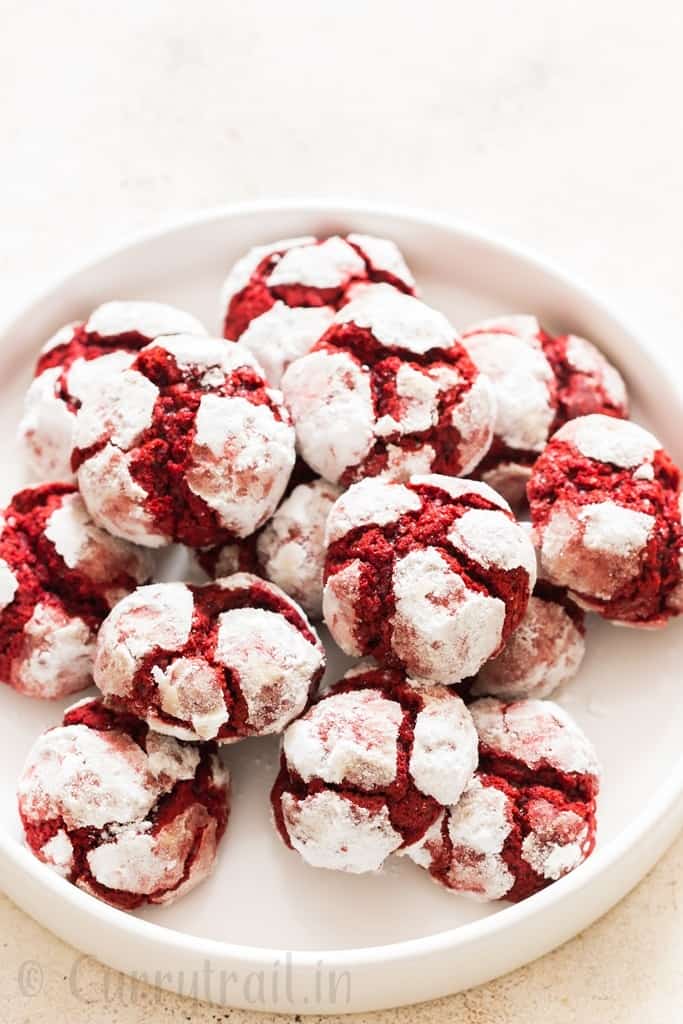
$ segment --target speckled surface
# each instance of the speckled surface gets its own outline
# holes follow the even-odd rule
[[[653,0],[637,19],[619,0],[581,0],[561,8],[544,0],[460,2],[434,0],[428,7],[398,0],[348,0],[340,14],[316,0],[264,1],[252,10],[242,3],[207,0],[199,6],[171,0],[124,1],[110,6],[67,0],[54,5],[1,0],[0,91],[5,146],[0,174],[0,318],[4,321],[63,270],[143,227],[226,201],[295,194],[357,196],[432,207],[520,238],[581,276],[618,305],[673,368],[680,370],[680,239],[683,227],[679,111],[683,80],[679,51],[683,12],[673,0]],[[663,1024],[674,1019],[683,998],[683,927],[678,907],[683,838],[635,892],[598,924],[552,955],[491,985],[447,1000],[372,1016],[375,1022],[566,1024],[598,1019],[604,1024]],[[0,1017],[9,1022],[78,1022],[173,1020],[253,1022],[275,1018],[212,1008],[137,985],[74,953],[2,898],[0,905]]]

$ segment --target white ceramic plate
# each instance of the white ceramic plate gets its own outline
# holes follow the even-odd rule
[[[311,869],[279,843],[269,823],[268,791],[275,773],[277,743],[255,739],[224,752],[234,775],[233,813],[213,878],[173,906],[128,915],[96,901],[41,866],[22,846],[14,795],[15,781],[30,743],[41,730],[59,720],[62,706],[28,700],[2,686],[0,709],[5,726],[0,787],[0,861],[3,887],[19,905],[68,942],[112,966],[160,985],[229,1005],[284,1012],[336,1012],[361,1011],[428,999],[475,985],[529,961],[574,935],[605,911],[647,872],[683,823],[682,701],[679,697],[682,620],[657,633],[618,629],[600,622],[590,623],[587,657],[579,677],[560,698],[593,739],[605,768],[599,812],[599,840],[595,855],[576,872],[521,905],[481,904],[442,891],[415,865],[396,859],[378,875],[354,877]],[[360,205],[286,202],[224,209],[147,236],[83,267],[30,307],[3,335],[0,347],[0,463],[3,500],[24,480],[12,439],[38,346],[62,323],[85,316],[96,304],[111,298],[147,298],[171,302],[200,316],[211,330],[220,331],[219,288],[226,269],[249,246],[284,236],[354,230],[394,237],[413,267],[427,300],[442,308],[458,327],[486,314],[533,310],[549,327],[582,334],[597,342],[624,372],[631,390],[635,417],[659,433],[677,461],[683,461],[683,438],[672,427],[683,418],[682,394],[622,324],[585,290],[554,269],[514,247],[434,217]]]

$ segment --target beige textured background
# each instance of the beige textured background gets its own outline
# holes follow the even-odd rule
[[[0,0],[0,320],[4,320],[63,269],[143,226],[225,201],[281,195],[339,194],[428,206],[476,221],[534,245],[620,304],[637,328],[650,334],[680,371],[681,255],[683,221],[681,110],[683,9],[673,0],[651,0],[646,6],[617,0],[529,0],[414,2],[388,0],[222,2],[218,0],[119,0],[115,5],[72,0]],[[678,904],[678,881],[683,869],[682,839],[650,877],[610,915],[555,954],[482,989],[414,1009],[377,1015],[372,1022],[481,1022],[655,1024],[677,1020],[683,998],[683,931]],[[77,954],[36,926],[6,899],[0,899],[0,1022],[177,1020],[246,1022],[269,1019],[208,1007],[131,985],[93,962],[79,963],[76,990],[68,982]]]

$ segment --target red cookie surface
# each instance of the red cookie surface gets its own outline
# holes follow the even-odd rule
[[[625,625],[657,627],[683,610],[681,554],[683,546],[678,471],[655,437],[635,424],[596,414],[572,420],[557,432],[536,464],[527,489],[543,575],[569,590],[573,599],[584,607]]]
[[[94,520],[114,534],[154,548],[174,540],[199,549],[247,536],[262,525],[274,511],[286,487],[295,460],[294,433],[279,393],[269,388],[251,354],[239,345],[230,345],[222,340],[179,335],[158,339],[142,350],[130,368],[115,374],[99,392],[85,400],[78,415],[73,460],[81,492]]]
[[[344,238],[333,236],[324,240],[311,237],[285,240],[254,248],[235,264],[224,284],[222,300],[225,311],[224,336],[232,340],[240,339],[254,354],[264,369],[270,384],[278,385],[289,363],[309,351],[331,323],[335,312],[345,304],[358,286],[375,282],[384,282],[404,292],[413,294],[414,280],[394,242],[366,235],[352,234]]]
[[[199,321],[188,313],[160,303],[141,301],[113,301],[96,308],[86,321],[69,324],[58,331],[44,346],[37,362],[34,380],[26,396],[24,414],[18,433],[30,469],[38,477],[44,479],[70,479],[75,418],[84,398],[103,386],[111,374],[130,366],[137,351],[157,337],[175,334],[205,335],[206,331]]]
[[[596,798],[599,787],[599,765],[589,740],[562,708],[550,701],[525,700],[509,704],[490,698],[475,702],[470,708],[479,737],[479,769],[458,803],[446,809],[420,842],[405,851],[417,863],[428,870],[434,879],[448,889],[483,900],[505,899],[515,902],[526,898],[578,867],[594,850],[596,827]]]
[[[463,334],[462,342],[478,368],[491,378],[497,401],[497,417],[493,442],[477,470],[477,475],[503,494],[514,506],[524,502],[526,485],[533,464],[552,434],[570,419],[590,413],[601,413],[619,417],[628,416],[628,404],[625,386],[620,374],[590,342],[573,335],[554,337],[544,330],[533,315],[512,315],[487,320],[469,327]]]
[[[385,285],[369,286],[339,312],[331,326],[310,353],[292,363],[282,379],[283,394],[292,415],[302,456],[322,477],[345,486],[365,476],[385,474],[401,479],[412,473],[433,471],[453,475],[469,473],[486,453],[491,442],[496,406],[488,379],[479,373],[459,341],[457,333],[444,316],[416,299]]]
[[[506,502],[484,483],[436,475],[412,477],[406,485],[369,478],[351,487],[334,505],[327,522],[325,580],[323,604],[325,622],[339,645],[349,655],[371,654],[383,663],[402,667],[414,677],[450,685],[476,673],[485,661],[497,654],[524,615],[536,576],[536,557],[528,534],[514,519]]]
[[[231,742],[245,737],[279,732],[305,709],[323,674],[326,659],[320,641],[302,611],[279,588],[255,576],[240,573],[200,587],[179,583],[162,583],[140,588],[119,603],[103,623],[98,637],[94,679],[105,697],[115,708],[137,715],[154,729],[181,739]]]
[[[400,671],[380,668],[364,663],[349,671],[339,684],[317,701],[309,711],[285,730],[280,772],[271,793],[275,824],[285,844],[294,849],[312,866],[358,873],[377,870],[391,853],[408,843],[417,843],[439,816],[443,806],[457,801],[473,775],[477,761],[477,739],[470,715],[460,697],[443,686],[418,687]]]
[[[226,828],[229,811],[229,775],[219,762],[214,744],[187,744],[155,733],[133,716],[118,714],[98,700],[88,698],[65,712],[62,726],[48,730],[33,744],[18,785],[19,810],[28,846],[39,859],[74,884],[108,903],[127,911],[146,903],[169,903],[192,889],[211,873],[218,844]]]
[[[0,680],[33,697],[58,698],[91,685],[96,632],[112,606],[123,596],[151,577],[152,566],[147,552],[110,536],[94,524],[73,484],[47,484],[23,490],[14,496],[0,518]]]

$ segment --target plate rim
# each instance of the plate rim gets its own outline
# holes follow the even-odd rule
[[[526,919],[550,912],[553,906],[581,893],[636,848],[679,804],[683,795],[683,752],[663,785],[649,803],[614,839],[599,849],[575,871],[519,904],[511,905],[490,916],[438,933],[381,945],[311,950],[283,950],[277,947],[253,946],[196,936],[124,912],[89,896],[39,863],[19,841],[0,828],[0,858],[7,858],[20,870],[29,874],[35,883],[102,926],[181,952],[186,949],[207,958],[230,958],[254,967],[287,955],[296,968],[316,969],[322,961],[341,961],[347,969],[400,962],[452,950],[522,924]],[[0,323],[0,344],[41,304],[47,302],[74,279],[130,249],[157,240],[170,233],[216,221],[262,213],[319,214],[346,217],[368,215],[392,218],[430,229],[445,229],[465,239],[491,246],[581,295],[590,306],[618,328],[633,352],[645,354],[679,399],[683,399],[683,387],[669,376],[665,361],[639,337],[638,332],[574,272],[570,273],[529,246],[461,218],[417,206],[322,196],[313,198],[293,196],[222,204],[160,221],[151,227],[128,234],[113,244],[92,249],[89,256],[73,262],[28,299],[8,321]],[[638,881],[647,872],[638,870]]]

